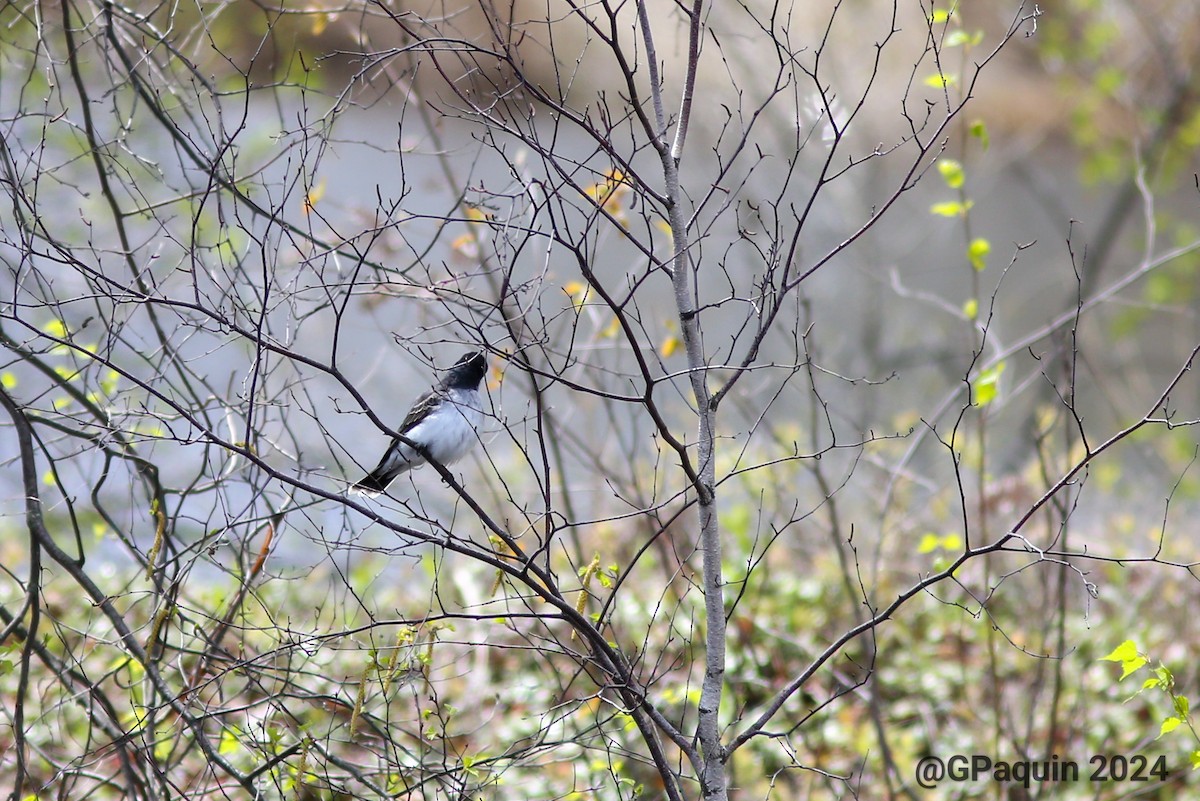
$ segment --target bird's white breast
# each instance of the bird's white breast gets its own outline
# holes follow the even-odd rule
[[[425,444],[433,458],[445,465],[451,464],[464,456],[478,441],[477,427],[482,423],[482,411],[479,393],[452,389],[438,408],[407,434],[409,438]]]

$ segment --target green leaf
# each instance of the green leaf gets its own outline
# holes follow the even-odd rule
[[[1147,664],[1148,660],[1140,656],[1136,658],[1122,663],[1123,672],[1119,680],[1122,680],[1126,677],[1135,672]],[[1161,681],[1159,683],[1161,687]]]
[[[229,264],[236,264],[238,261],[236,252],[230,239],[226,238],[218,242],[216,246],[217,254],[222,263]]]
[[[1116,681],[1124,681],[1124,677],[1145,667],[1148,661],[1146,657],[1138,656],[1127,662],[1121,662],[1121,678]],[[1156,681],[1161,688],[1164,683],[1156,678]]]
[[[974,405],[981,408],[991,403],[997,397],[1000,377],[1006,366],[1006,361],[1001,361],[992,367],[983,371],[972,385],[974,400]]]
[[[1145,284],[1144,297],[1150,304],[1159,305],[1167,304],[1174,300],[1178,291],[1176,278],[1166,274],[1160,273],[1150,277]]]
[[[932,24],[943,24],[948,22],[950,18],[950,12],[947,10],[934,10],[928,19]]]
[[[1107,655],[1099,659],[1102,661],[1125,662],[1130,660],[1139,656],[1136,644],[1131,640],[1126,640]]]
[[[955,189],[961,188],[964,184],[965,176],[963,168],[959,161],[952,159],[939,159],[937,166],[942,178],[949,187]]]
[[[1164,689],[1168,689],[1174,686],[1173,674],[1165,665],[1161,665],[1154,670],[1155,674],[1158,678],[1161,685]]]
[[[1192,751],[1189,757],[1189,760],[1192,770],[1200,769],[1200,750]]]
[[[1159,735],[1154,739],[1158,739],[1177,728],[1183,722],[1179,717],[1171,717],[1166,719],[1165,719],[1161,725]]]
[[[977,299],[971,298],[966,301],[963,306],[963,315],[969,320],[973,321],[977,319],[978,313],[978,303]]]
[[[949,201],[933,204],[930,209],[931,213],[937,216],[941,216],[950,218],[963,217],[974,205],[974,201],[968,200],[964,202],[954,201]]]
[[[17,378],[12,372],[5,372],[0,374],[0,387],[6,390],[14,389],[17,385]]]
[[[1190,703],[1188,697],[1183,695],[1178,695],[1174,697],[1174,705],[1177,716],[1185,720],[1188,716],[1190,707]]]
[[[986,258],[990,251],[990,245],[989,241],[983,238],[975,238],[969,243],[967,251],[968,258],[973,268],[977,271],[983,271],[986,267]]]
[[[937,73],[926,77],[923,81],[925,85],[933,88],[942,89],[957,83],[957,77],[954,75],[949,75],[942,73]]]
[[[1101,93],[1107,95],[1116,95],[1125,83],[1127,79],[1125,74],[1119,67],[1111,66],[1100,68],[1096,74],[1094,80],[1094,87]]]
[[[918,553],[924,554],[932,552],[936,550],[940,547],[940,541],[937,535],[931,532],[927,532],[921,538],[918,545]]]
[[[988,149],[990,141],[985,123],[981,120],[977,120],[971,123],[969,130],[969,134],[973,137],[979,140],[984,150]]]

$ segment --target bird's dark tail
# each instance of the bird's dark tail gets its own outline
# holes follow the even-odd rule
[[[382,493],[386,489],[387,483],[383,481],[378,477],[371,473],[351,486],[351,490],[371,496],[376,496]]]
[[[388,486],[403,470],[392,469],[387,471],[380,466],[354,484],[350,489],[372,496],[376,496],[384,492]]]

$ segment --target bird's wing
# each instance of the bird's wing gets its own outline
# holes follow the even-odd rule
[[[443,399],[441,395],[435,391],[430,391],[421,396],[416,400],[406,416],[399,429],[399,433],[406,434],[422,422],[428,415]]]

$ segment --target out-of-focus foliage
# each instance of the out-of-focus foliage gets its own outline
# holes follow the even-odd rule
[[[771,4],[712,5],[678,198],[662,177],[673,156],[644,132],[655,111],[635,5],[398,8],[393,4],[6,5],[0,12],[0,113],[6,202],[0,210],[0,385],[6,484],[0,528],[0,698],[0,777],[34,798],[561,799],[662,798],[677,781],[694,798],[701,686],[713,668],[705,592],[721,591],[728,633],[719,717],[727,741],[745,732],[727,766],[731,798],[823,799],[911,795],[919,757],[971,752],[1008,760],[1124,753],[1166,758],[1170,776],[1150,789],[1165,798],[1195,784],[1182,734],[1195,688],[1194,542],[1186,526],[1200,496],[1190,370],[1151,333],[1160,325],[1191,349],[1197,230],[1170,206],[1196,137],[1194,22],[1173,3],[1143,21],[1136,5],[1097,1],[1034,9],[1006,4],[808,4],[784,21]],[[489,351],[487,422],[475,455],[445,475],[425,468],[376,501],[343,493],[445,359],[468,345]],[[1024,133],[970,98],[1021,31],[1053,77],[1054,92],[1036,98],[1069,118],[1032,131],[1037,141],[1071,142],[1071,159],[1029,155]],[[1058,167],[1038,201],[1062,212],[1052,244],[997,233],[1017,204],[984,183],[995,158],[1035,176]],[[669,103],[678,103],[688,30],[676,6],[653,14]],[[1129,639],[1171,667],[1136,701],[1103,656]],[[1112,221],[1091,249],[1071,228],[1076,166]],[[707,587],[697,489],[715,494],[722,581]],[[713,486],[688,473],[703,441],[715,444]],[[949,798],[997,794],[988,781],[945,788]],[[1056,798],[1096,798],[1087,782],[1045,789]],[[698,405],[693,376],[733,390]],[[685,246],[691,291],[675,292]],[[717,431],[697,430],[698,412],[713,412]]]

